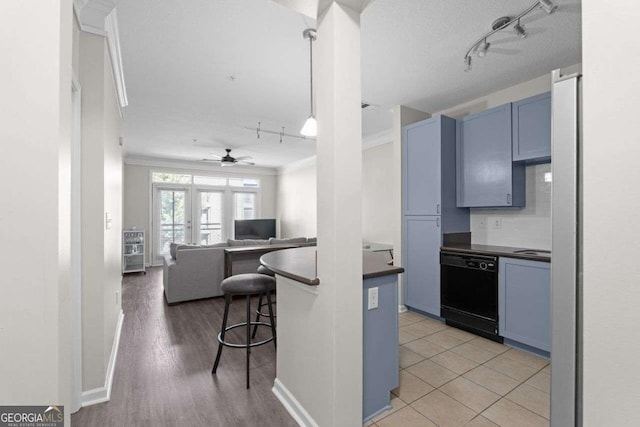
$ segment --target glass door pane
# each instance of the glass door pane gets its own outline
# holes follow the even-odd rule
[[[256,219],[256,194],[249,192],[234,192],[234,219]]]
[[[196,222],[196,237],[199,244],[204,245],[210,245],[223,242],[225,235],[222,225],[223,221],[224,203],[223,205],[224,193],[220,191],[198,191],[199,195],[195,212],[199,213],[199,217],[195,218]]]
[[[191,242],[191,233],[190,202],[188,189],[180,188],[157,188],[155,192],[154,214],[155,234],[154,256],[158,258],[165,254],[169,253],[170,243],[187,243]]]

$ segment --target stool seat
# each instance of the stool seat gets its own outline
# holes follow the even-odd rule
[[[266,267],[262,265],[260,265],[257,270],[257,273],[270,276],[273,277],[275,276],[275,273]]]
[[[263,274],[253,273],[248,273],[246,274],[241,274],[228,277],[221,282],[221,289],[225,294],[234,295],[255,295],[269,292],[275,288],[275,278]]]

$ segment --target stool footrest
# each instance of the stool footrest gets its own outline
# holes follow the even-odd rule
[[[253,343],[245,344],[232,343],[222,340],[222,333],[220,332],[217,337],[218,342],[223,345],[228,347],[237,348],[249,348],[258,346],[266,344],[273,341],[273,336],[265,340]],[[240,327],[247,327],[247,321],[242,323],[236,324],[225,328],[225,333],[233,329]],[[262,322],[249,322],[250,325],[255,327],[258,326],[265,326],[271,328],[272,325],[270,323]]]

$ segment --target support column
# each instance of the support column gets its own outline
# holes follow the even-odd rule
[[[360,34],[359,11],[332,1],[318,19],[317,40],[314,44],[314,72],[316,116],[318,122],[317,151],[317,211],[318,223],[317,274],[320,280],[319,287],[310,287],[279,276],[277,280],[278,294],[278,334],[277,375],[273,391],[301,425],[329,427],[361,425],[363,392],[362,311],[363,286],[362,271],[362,209],[361,168],[362,160]]]
[[[362,191],[361,67],[360,40],[360,15],[352,9],[333,3],[319,19],[317,48],[317,105],[318,135],[317,139],[318,275],[321,281],[321,288],[332,307],[331,319],[334,332],[332,345],[333,419],[330,425],[338,426],[357,425],[362,422]]]

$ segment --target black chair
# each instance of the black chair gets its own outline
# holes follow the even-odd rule
[[[267,275],[254,273],[249,274],[241,274],[232,276],[225,279],[221,282],[221,288],[224,293],[225,301],[225,306],[221,331],[217,337],[219,343],[216,357],[212,371],[212,375],[216,373],[219,363],[223,346],[246,349],[246,381],[247,390],[250,386],[249,378],[250,368],[250,349],[267,343],[272,341],[277,349],[275,322],[274,319],[272,302],[270,296],[271,292],[275,287],[275,279]],[[244,322],[227,327],[229,308],[233,296],[246,296],[246,322]],[[251,323],[251,297],[256,295],[260,296],[261,301],[265,295],[267,301],[270,323],[256,321]],[[225,341],[225,337],[226,331],[241,327],[246,327],[246,343],[232,343]],[[251,331],[252,324],[256,328],[259,326],[267,326],[271,328],[273,334],[270,338],[257,342],[252,342]]]
[[[263,295],[260,295],[258,302],[258,306],[256,310],[256,317],[255,322],[259,322],[262,316],[267,317],[269,316],[261,311],[266,304],[264,301]],[[275,277],[275,273],[266,267],[262,265],[260,265],[257,270],[257,274],[263,274],[271,277]],[[255,325],[252,334],[252,338],[255,338],[257,333],[257,325]],[[275,285],[272,292],[275,294]],[[273,300],[272,303],[274,305],[277,303]],[[278,317],[275,314],[274,317]]]

